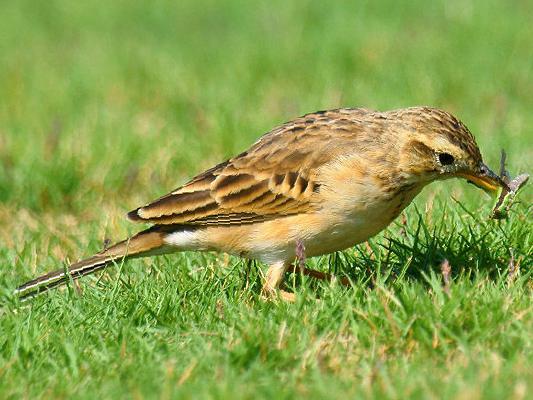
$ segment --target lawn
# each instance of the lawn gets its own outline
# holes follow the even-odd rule
[[[383,110],[414,105],[435,105],[457,114],[475,134],[486,162],[497,170],[501,147],[506,148],[511,173],[533,171],[533,4],[529,1],[338,1],[152,1],[51,1],[9,0],[2,3],[0,15],[0,371],[0,398],[333,398],[533,399],[533,367],[532,184],[525,188],[506,222],[489,220],[492,199],[464,181],[432,183],[392,226],[365,244],[329,256],[308,260],[310,266],[350,277],[352,288],[293,275],[288,283],[299,296],[295,305],[261,300],[259,265],[222,254],[185,253],[129,262],[80,282],[80,289],[57,290],[21,305],[11,291],[24,280],[101,250],[105,239],[118,240],[142,228],[127,221],[124,213],[179,186],[194,174],[240,152],[273,126],[310,111],[345,106],[361,106]],[[445,286],[440,267],[445,258],[451,265],[451,281]]]

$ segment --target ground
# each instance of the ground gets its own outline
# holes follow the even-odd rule
[[[394,224],[366,244],[329,256],[306,261],[309,266],[351,278],[351,288],[294,276],[288,284],[299,296],[296,305],[261,300],[259,265],[221,254],[186,253],[131,262],[80,282],[80,287],[56,291],[23,306],[12,296],[12,289],[26,279],[102,249],[105,239],[118,240],[140,228],[123,218],[126,212],[184,183],[187,178],[241,151],[273,126],[310,111],[345,106],[361,106],[383,110],[414,105],[435,105],[457,114],[475,134],[487,164],[497,169],[501,147],[506,148],[511,173],[532,171],[533,47],[532,3],[528,1],[379,1],[365,2],[281,1],[259,2],[221,1],[88,2],[11,0],[3,3],[0,15],[0,344],[0,398],[115,398],[282,398],[305,397],[519,399],[533,396],[532,188],[525,188],[507,221],[490,221],[491,198],[460,180],[431,184]],[[441,267],[446,258],[452,271],[445,285]]]

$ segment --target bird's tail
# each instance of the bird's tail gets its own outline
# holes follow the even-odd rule
[[[75,263],[65,268],[56,270],[31,280],[18,287],[14,292],[22,299],[26,299],[55,287],[66,283],[71,279],[76,279],[103,269],[109,264],[127,259],[165,253],[168,249],[164,243],[165,232],[157,227],[153,227],[143,231],[128,239],[111,246],[103,251],[93,256]]]

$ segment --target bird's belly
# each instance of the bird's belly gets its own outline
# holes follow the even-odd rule
[[[310,238],[304,242],[306,256],[310,257],[317,256],[343,250],[365,241],[385,228],[389,224],[385,224],[378,226],[371,226],[354,223],[350,225],[345,224],[335,226],[323,232],[319,232],[316,236]]]
[[[310,257],[329,253],[345,249],[367,240],[387,227],[393,221],[396,216],[386,210],[380,210],[380,212],[372,212],[372,209],[367,211],[355,213],[347,217],[339,218],[335,218],[329,217],[330,221],[329,226],[322,231],[318,231],[304,242],[306,249],[306,255]]]
[[[309,238],[306,242],[306,255],[311,256],[324,254],[344,249],[367,240],[384,229],[410,204],[413,199],[421,190],[422,186],[413,186],[389,196],[380,195],[362,205],[356,205],[352,207],[347,206],[346,202],[336,209],[332,207],[327,208],[335,210],[330,214],[326,215],[326,220],[330,221],[327,225],[327,229],[317,231],[315,236]]]

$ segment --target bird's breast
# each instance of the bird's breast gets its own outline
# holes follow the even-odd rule
[[[315,236],[307,242],[307,254],[311,256],[324,254],[344,249],[367,240],[387,227],[413,199],[420,190],[414,189],[392,197],[375,198],[371,201],[357,202],[353,203],[351,207],[331,208],[332,212],[323,209],[321,217],[324,222],[322,230],[317,230]]]

